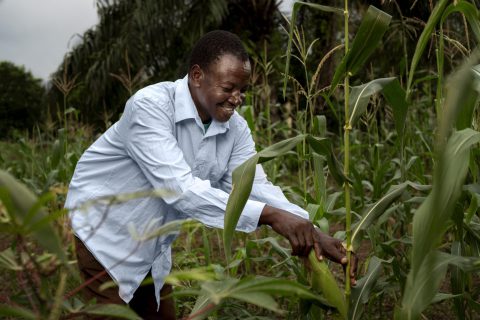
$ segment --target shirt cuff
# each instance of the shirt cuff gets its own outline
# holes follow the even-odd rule
[[[247,232],[247,233],[255,231],[257,229],[260,217],[263,210],[266,204],[258,201],[252,200],[248,200],[243,210],[236,227],[237,231]]]

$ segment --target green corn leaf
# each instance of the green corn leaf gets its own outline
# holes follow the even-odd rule
[[[63,216],[67,213],[67,209],[61,209],[47,215],[41,219],[34,223],[28,226],[28,231],[30,232],[34,232],[53,222]]]
[[[315,300],[323,303],[324,301],[314,294],[308,288],[301,284],[290,280],[262,277],[263,278],[258,277],[254,278],[249,278],[243,279],[231,290],[236,293],[237,292],[247,293],[260,292],[273,295],[294,297],[293,296],[308,300]]]
[[[37,206],[37,211],[34,218],[30,211],[37,203],[37,198],[26,186],[19,182],[8,173],[4,171],[0,170],[0,189],[6,190],[7,194],[9,195],[11,206],[9,213],[16,222],[17,223],[22,226],[25,220],[29,219],[29,225],[38,221],[47,216],[47,215],[40,206]],[[40,227],[36,228],[36,230],[32,231],[32,235],[39,244],[45,249],[57,255],[60,260],[65,263],[68,261],[59,238],[55,230],[51,224],[44,224]]]
[[[413,288],[413,290],[406,290],[402,302],[403,308],[396,311],[396,319],[418,319],[421,313],[433,300],[437,294],[437,290],[446,273],[448,265],[453,265],[467,272],[472,271],[480,270],[480,258],[474,257],[466,257],[451,255],[446,253],[435,251],[431,251],[424,259],[418,271],[416,279],[413,279],[413,273],[409,274],[406,284],[408,288]],[[415,280],[415,284],[411,283]]]
[[[261,246],[265,245],[267,243],[271,245],[273,250],[282,257],[285,258],[290,258],[290,254],[288,250],[279,244],[277,239],[273,237],[266,237],[268,238],[264,238],[256,240],[252,240],[252,242],[256,243]]]
[[[201,320],[207,318],[211,313],[215,311],[218,306],[217,306],[211,302],[210,302],[208,293],[204,290],[202,290],[199,295],[194,306],[188,318],[188,319],[195,320]]]
[[[392,17],[381,10],[373,6],[370,5],[353,40],[351,48],[348,54],[349,56],[347,60],[347,68],[348,72],[355,74],[362,68],[366,61],[374,51],[388,28]]]
[[[245,105],[240,108],[240,112],[239,113],[244,117],[251,132],[253,133],[256,131],[255,128],[254,114],[252,105]]]
[[[336,69],[333,77],[329,95],[331,95],[347,72],[353,75],[359,71],[377,47],[381,40],[389,25],[391,20],[391,16],[373,6],[370,5],[365,15],[353,40],[351,48],[347,54],[345,55],[340,64]]]
[[[213,269],[208,267],[197,267],[199,268],[187,269],[189,270],[174,271],[170,272],[165,278],[165,282],[171,284],[175,286],[181,286],[183,281],[204,281],[215,280],[217,277]]]
[[[287,45],[287,49],[285,67],[284,77],[283,92],[283,96],[285,99],[287,84],[288,76],[290,65],[293,37],[293,33],[296,23],[296,17],[301,6],[305,6],[326,12],[335,13],[340,15],[344,14],[342,9],[329,6],[327,6],[300,1],[296,1],[293,6],[292,12],[292,16],[291,21],[289,25],[289,36]]]
[[[413,239],[412,264],[405,289],[401,312],[399,314],[399,319],[417,319],[419,315],[433,298],[445,273],[443,260],[431,254],[440,241],[446,228],[446,224],[452,213],[455,202],[459,195],[468,169],[469,153],[470,147],[480,141],[480,133],[469,129],[464,129],[453,134],[450,138],[436,170],[437,179],[430,194],[415,214],[413,224]]]
[[[468,306],[474,310],[478,312],[480,312],[480,302],[476,301],[469,297],[467,299],[468,302]]]
[[[224,221],[224,227],[223,236],[225,253],[227,261],[229,261],[231,254],[231,245],[234,231],[237,224],[238,220],[251,192],[253,181],[255,174],[255,169],[259,158],[259,154],[257,154],[235,169],[232,175],[232,189],[227,204]]]
[[[446,19],[449,15],[453,13],[458,12],[464,15],[468,22],[478,42],[480,42],[480,17],[479,12],[476,6],[468,1],[460,0],[447,6],[443,13],[441,20],[441,24],[443,25]]]
[[[397,78],[396,79],[384,86],[382,93],[386,100],[388,104],[392,107],[394,119],[395,126],[397,133],[397,137],[403,137],[404,135],[405,126],[408,108],[408,104],[406,100],[406,93],[401,86]]]
[[[55,199],[55,195],[53,193],[47,192],[39,197],[35,203],[29,210],[26,216],[24,217],[23,222],[24,225],[30,225],[33,219],[36,218],[38,224],[38,217],[36,217],[38,211],[42,210],[43,207],[47,205],[47,203]],[[43,217],[41,220],[45,219],[47,217]]]
[[[305,283],[307,280],[304,275],[304,271],[303,271],[301,266],[293,260],[291,259],[290,250],[286,248],[279,244],[277,239],[273,237],[269,237],[265,238],[251,241],[258,247],[262,247],[266,244],[269,244],[271,247],[271,251],[279,255],[284,259],[281,263],[286,265],[292,272],[297,278],[300,282]]]
[[[336,158],[334,153],[332,144],[330,139],[326,138],[317,138],[310,135],[306,137],[310,146],[317,154],[325,156],[326,158],[330,173],[335,180],[339,185],[343,185],[344,182],[348,180],[344,174],[340,164]]]
[[[430,194],[425,201],[419,208],[414,216],[413,227],[413,235],[414,239],[412,268],[414,273],[418,269],[427,253],[437,246],[443,234],[446,224],[452,213],[455,202],[459,195],[468,169],[469,153],[471,147],[480,141],[480,133],[470,129],[464,129],[453,134],[449,140],[436,171],[436,181]]]
[[[6,249],[0,253],[0,268],[4,268],[6,269],[15,271],[19,271],[23,270],[23,267],[17,263],[14,252],[13,252],[12,248],[8,248]]]
[[[367,228],[382,215],[389,206],[403,194],[405,190],[409,183],[402,183],[402,184],[391,187],[387,193],[365,212],[362,218],[356,226],[352,235],[352,243],[354,243],[357,237],[361,231]]]
[[[324,297],[328,304],[336,308],[344,320],[347,318],[347,307],[345,297],[343,293],[338,286],[336,282],[325,261],[319,261],[316,256],[314,250],[312,250],[308,257],[310,263],[312,267],[312,287],[322,293]]]
[[[256,305],[265,309],[270,310],[279,314],[282,314],[283,312],[279,307],[276,301],[269,295],[261,292],[254,291],[252,292],[234,292],[228,297],[232,298]]]
[[[65,152],[65,146],[64,139],[61,140],[63,141],[59,141],[58,139],[54,141],[52,148],[52,155],[50,159],[51,159],[51,169],[55,169],[58,168],[60,161],[64,156]]]
[[[279,142],[264,149],[257,154],[259,157],[259,163],[265,162],[286,153],[292,149],[299,143],[303,141],[308,135],[298,135],[298,136],[288,139]]]
[[[367,272],[364,277],[363,277],[357,281],[356,285],[352,287],[351,300],[349,310],[349,320],[361,319],[364,306],[369,300],[370,292],[374,286],[378,279],[380,275],[383,268],[382,263],[384,261],[374,256],[370,259]]]
[[[470,81],[464,84],[467,86],[464,90],[470,89],[472,93],[464,97],[462,112],[458,112],[458,117],[456,123],[456,128],[459,130],[471,127],[473,122],[474,114],[475,109],[477,105],[478,98],[480,91],[480,65],[476,65],[471,68],[471,73],[472,77],[469,79]]]
[[[472,67],[472,71],[474,75],[475,79],[480,81],[480,65],[476,64],[478,65],[476,65]]]
[[[81,310],[81,312],[90,315],[101,316],[119,318],[123,319],[138,320],[143,319],[137,315],[134,311],[127,306],[114,304],[98,304],[91,306],[87,307]]]
[[[406,96],[407,102],[409,99],[412,84],[414,77],[416,68],[425,49],[430,40],[430,37],[436,25],[438,24],[449,1],[447,0],[440,0],[436,5],[431,14],[417,42],[416,48],[411,63],[407,85]]]
[[[396,319],[418,319],[421,313],[431,302],[434,298],[437,292],[437,289],[445,275],[449,261],[440,258],[437,252],[431,252],[423,259],[414,280],[412,273],[409,273],[406,284],[407,288],[413,288],[410,290],[405,290],[402,302],[403,309],[396,311]],[[415,280],[415,284],[411,282]]]
[[[321,218],[322,218],[323,211],[321,206],[316,204],[311,204],[310,202],[307,206],[306,210],[309,214],[309,220],[313,222]]]
[[[465,319],[465,309],[463,303],[462,295],[465,289],[465,276],[458,266],[453,266],[451,269],[451,278],[450,280],[452,293],[458,296],[460,296],[453,301],[454,305],[458,319]],[[462,252],[462,247],[459,241],[453,241],[451,248],[452,255],[461,256]]]
[[[447,261],[449,265],[457,267],[461,270],[465,272],[476,272],[480,270],[480,257],[476,256],[470,257],[454,255],[443,252],[438,252],[439,257],[444,260]]]
[[[304,6],[309,7],[314,9],[326,12],[338,14],[343,16],[344,12],[344,10],[340,8],[328,6],[312,3],[300,1],[296,1],[294,4],[293,10],[295,10],[295,14],[298,13],[299,7]],[[293,16],[293,11],[292,14]]]
[[[354,126],[362,114],[366,111],[370,98],[373,94],[377,93],[383,89],[386,85],[392,82],[396,78],[393,77],[389,78],[384,78],[376,79],[371,81],[366,84],[359,86],[352,87],[351,95],[349,102],[350,107],[349,122],[352,127]]]
[[[256,293],[261,293],[270,296],[297,297],[306,300],[316,301],[324,305],[330,305],[328,302],[312,292],[306,287],[296,282],[288,280],[263,277],[249,277],[238,282],[232,289],[230,296],[239,299],[239,294],[245,297],[247,297]],[[265,305],[243,299],[242,299],[243,300],[260,306],[265,308]],[[274,311],[273,309],[269,309]]]
[[[6,317],[11,317],[21,319],[30,319],[34,320],[39,319],[36,314],[29,310],[25,308],[21,307],[16,307],[2,304],[1,306],[0,304],[0,315]]]
[[[232,190],[227,203],[226,211],[224,221],[224,229],[223,236],[226,256],[228,261],[231,255],[231,245],[233,234],[239,218],[251,192],[257,164],[260,160],[266,161],[276,156],[281,155],[289,151],[301,141],[303,141],[305,135],[301,135],[296,137],[282,141],[267,148],[258,153],[235,169],[232,175]]]
[[[434,303],[438,303],[443,301],[456,298],[459,298],[463,295],[457,294],[451,294],[441,293],[437,293],[433,299],[432,300],[432,304]]]
[[[231,278],[220,281],[203,282],[202,286],[202,290],[194,308],[192,311],[193,319],[204,319],[209,313],[209,308],[220,305],[224,299],[231,298],[247,302],[278,313],[283,313],[272,296],[277,296],[299,297],[303,299],[314,300],[324,304],[326,302],[314,294],[306,287],[298,283],[284,279],[247,277],[241,280]]]
[[[446,96],[438,132],[436,137],[437,145],[437,162],[434,173],[433,187],[429,195],[416,211],[413,220],[413,237],[411,267],[404,290],[402,305],[396,312],[396,319],[418,319],[420,314],[432,300],[437,292],[440,281],[444,274],[444,261],[453,259],[444,259],[434,252],[442,239],[454,210],[455,204],[461,193],[469,164],[471,147],[480,142],[480,132],[469,129],[465,129],[451,133],[459,113],[463,111],[464,103],[470,96],[475,93],[471,86],[472,78],[472,66],[477,63],[479,55],[477,50],[457,73],[449,79],[449,89]],[[461,257],[456,256],[454,261],[459,261]],[[434,268],[439,271],[433,273]],[[464,267],[457,263],[459,267]]]

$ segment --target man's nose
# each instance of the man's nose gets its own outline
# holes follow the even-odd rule
[[[235,106],[239,106],[242,104],[245,97],[245,94],[238,90],[233,92],[231,97],[230,98],[230,103],[234,104]]]

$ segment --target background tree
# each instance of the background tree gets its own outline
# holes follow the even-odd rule
[[[137,1],[115,0],[99,0],[97,4],[100,24],[84,33],[82,38],[83,42],[66,55],[63,62],[52,78],[66,82],[75,80],[75,88],[68,94],[69,107],[73,107],[80,111],[80,118],[84,121],[92,122],[119,114],[123,109],[126,100],[130,94],[149,83],[175,79],[185,74],[190,49],[198,38],[207,31],[220,28],[234,31],[240,24],[244,30],[239,34],[246,34],[244,38],[254,39],[253,43],[260,43],[266,39],[270,41],[272,32],[280,19],[277,2],[272,0],[253,1],[249,0],[228,1],[224,0],[184,0],[180,1],[164,0],[147,0]],[[53,87],[49,94],[51,104],[61,109],[63,96],[58,87]]]
[[[14,129],[32,129],[38,122],[41,118],[44,105],[44,100],[45,90],[41,83],[41,79],[34,78],[30,71],[26,71],[23,66],[17,66],[10,62],[4,61],[0,63],[0,137],[5,138]]]
[[[53,77],[71,79],[76,78],[77,86],[69,95],[69,106],[74,107],[80,111],[80,117],[86,121],[96,121],[105,117],[106,112],[111,115],[121,112],[129,95],[147,83],[175,79],[180,62],[184,60],[191,43],[211,25],[220,22],[226,10],[226,1],[220,0],[198,1],[145,0],[139,1],[111,0],[99,0],[97,6],[100,23],[83,34],[83,42],[66,55],[62,64]],[[49,93],[54,102],[61,101],[61,95],[56,87]]]

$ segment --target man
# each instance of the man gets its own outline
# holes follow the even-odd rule
[[[164,279],[171,269],[171,246],[174,236],[165,236],[143,242],[135,241],[127,230],[127,224],[133,224],[141,232],[178,219],[192,218],[212,227],[222,228],[225,210],[232,183],[232,170],[255,154],[255,146],[245,120],[234,111],[243,101],[251,70],[248,56],[238,37],[226,31],[213,31],[201,38],[192,51],[188,75],[180,80],[155,84],[140,90],[128,100],[122,117],[85,152],[77,165],[68,193],[66,207],[74,208],[86,201],[109,195],[155,189],[171,190],[174,194],[163,198],[140,198],[112,206],[101,203],[89,206],[85,213],[73,209],[71,213],[72,226],[75,233],[79,267],[86,280],[103,271],[104,276],[87,286],[86,293],[101,303],[128,303],[144,319],[175,319],[173,299],[159,301],[159,297],[171,293],[171,287],[164,284]],[[307,212],[287,200],[279,188],[268,182],[262,168],[258,165],[252,192],[237,225],[238,231],[251,232],[264,223],[289,240],[293,255],[306,256],[313,247],[319,259],[324,255],[334,261],[346,264],[345,251],[340,241],[318,231],[308,220]],[[99,286],[112,278],[118,285],[118,290],[99,291]],[[154,285],[138,287],[149,272],[154,280]],[[160,306],[157,314],[157,302]]]

